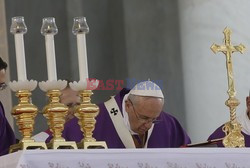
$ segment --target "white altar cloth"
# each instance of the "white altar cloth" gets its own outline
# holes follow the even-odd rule
[[[100,149],[78,150],[34,150],[20,151],[0,157],[0,168],[250,168],[250,148],[169,148],[167,149]]]

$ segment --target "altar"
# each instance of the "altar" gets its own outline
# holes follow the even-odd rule
[[[246,148],[168,148],[166,149],[98,149],[76,150],[30,150],[20,151],[0,157],[0,168],[244,168],[250,167],[250,149]]]

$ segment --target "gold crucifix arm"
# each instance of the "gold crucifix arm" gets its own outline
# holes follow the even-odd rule
[[[246,47],[242,44],[241,44],[237,46],[234,46],[235,50],[240,52],[242,55],[246,49]]]
[[[223,52],[223,54],[225,50],[226,52],[226,46],[222,45],[223,46],[220,45],[214,44],[211,46],[211,50],[216,54],[218,52]]]

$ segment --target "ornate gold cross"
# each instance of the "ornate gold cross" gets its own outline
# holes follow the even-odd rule
[[[237,46],[233,46],[231,43],[231,35],[232,31],[228,28],[226,27],[223,33],[224,33],[225,38],[224,39],[225,45],[220,45],[214,44],[211,46],[211,50],[216,54],[218,52],[223,52],[226,56],[227,76],[228,74],[228,86],[229,88],[228,93],[230,97],[234,97],[236,93],[234,84],[233,75],[232,63],[232,59],[231,57],[232,53],[237,52],[243,53],[245,50],[246,49],[244,45],[242,44],[241,44]]]
[[[223,143],[225,147],[244,147],[244,137],[241,133],[241,127],[239,123],[237,122],[236,117],[236,108],[240,103],[236,97],[235,98],[236,93],[235,88],[233,76],[232,61],[232,53],[237,52],[243,53],[246,49],[244,45],[242,44],[241,44],[237,46],[233,46],[231,43],[231,35],[232,31],[228,28],[226,27],[223,33],[224,33],[224,45],[220,45],[214,44],[211,46],[211,50],[215,53],[220,52],[224,53],[226,56],[226,64],[228,80],[228,90],[227,92],[229,96],[229,99],[224,103],[229,107],[230,111],[230,122],[228,122],[224,125],[223,130],[224,131],[226,135],[224,139],[223,138]]]

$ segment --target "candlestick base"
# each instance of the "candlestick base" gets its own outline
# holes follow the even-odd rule
[[[79,124],[84,137],[80,143],[78,143],[78,148],[80,149],[84,149],[103,148],[107,148],[106,142],[102,141],[96,141],[96,139],[91,135],[93,135],[93,131],[95,128],[95,124],[96,122],[95,117],[98,115],[99,111],[99,107],[96,105],[91,103],[91,98],[90,98],[93,93],[91,90],[82,90],[84,91],[79,91],[79,95],[81,99],[81,104],[76,107],[76,111],[75,115],[78,119],[79,120],[78,123]]]
[[[21,133],[23,138],[20,141],[20,143],[11,146],[9,152],[14,152],[18,150],[22,150],[38,148],[43,149],[47,149],[46,144],[43,142],[35,142],[31,137],[33,131],[35,119],[38,110],[36,106],[31,103],[30,100],[31,92],[28,90],[21,90],[16,92],[16,95],[19,99],[19,104],[13,107],[12,112],[13,117],[16,119],[18,128]]]
[[[81,149],[107,149],[107,146],[105,141],[98,141],[88,142],[82,141],[78,143],[77,144],[78,148]]]
[[[76,143],[73,141],[65,141],[65,140],[62,136],[62,132],[64,128],[65,121],[65,117],[68,111],[68,107],[63,104],[59,102],[61,93],[60,90],[49,90],[47,93],[48,98],[49,96],[49,104],[44,107],[43,112],[44,116],[46,117],[48,121],[48,125],[53,135],[53,138],[47,145],[49,149],[55,149],[70,148],[77,149]]]
[[[35,149],[47,149],[47,147],[45,143],[43,142],[37,142],[33,141],[27,142],[27,141],[25,142],[20,142],[17,144],[12,145],[10,148],[9,153],[11,153],[15,152],[19,150]]]
[[[73,141],[65,141],[65,139],[60,139],[62,140],[55,140],[55,141],[53,140],[48,143],[47,144],[48,149],[78,149],[76,143]]]

